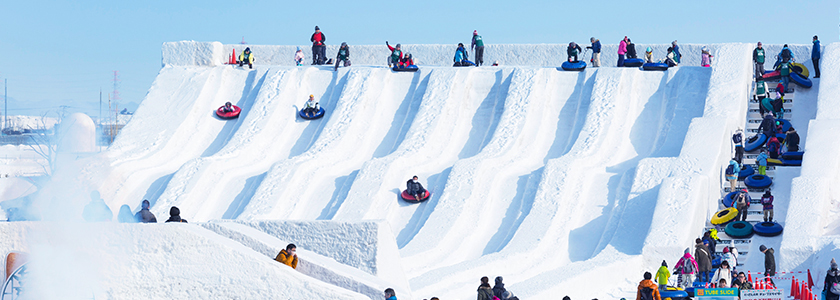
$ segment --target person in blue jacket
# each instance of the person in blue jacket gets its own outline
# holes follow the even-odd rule
[[[599,40],[593,37],[590,38],[591,46],[586,47],[587,49],[591,49],[593,52],[592,56],[591,61],[593,67],[599,67],[600,65],[601,44]]]
[[[459,43],[455,54],[454,61],[454,66],[469,66],[474,65],[472,62],[468,61],[468,54],[464,47],[463,43]]]
[[[812,78],[820,78],[820,74],[819,61],[821,57],[820,52],[820,42],[817,35],[816,34],[813,38],[813,45],[811,57],[812,59],[813,65],[815,72],[815,76]]]
[[[678,65],[681,61],[681,55],[679,51],[679,47],[677,44],[677,40],[674,40],[672,43],[673,50],[674,54],[674,60]]]

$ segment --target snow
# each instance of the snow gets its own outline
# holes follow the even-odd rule
[[[396,73],[384,68],[385,46],[350,46],[354,66],[334,72],[330,66],[291,67],[295,46],[233,45],[189,41],[164,43],[161,71],[134,115],[107,151],[66,161],[50,182],[31,196],[46,222],[3,224],[1,249],[33,252],[33,262],[56,264],[51,281],[81,267],[88,275],[80,284],[110,298],[129,298],[129,290],[142,290],[141,298],[327,298],[378,299],[386,286],[395,288],[400,299],[471,299],[481,276],[504,276],[507,289],[522,298],[631,298],[643,271],[654,271],[663,259],[673,264],[701,233],[721,196],[722,167],[731,157],[731,132],[745,125],[753,73],[752,43],[680,44],[684,64],[664,72],[648,72],[633,68],[589,68],[581,73],[555,70],[565,56],[565,44],[487,45],[485,62],[502,61],[503,67],[449,68],[453,45],[402,45],[420,59],[417,73]],[[791,121],[800,133],[806,153],[802,168],[776,169],[776,217],[787,227],[781,238],[755,237],[747,252],[757,253],[758,244],[775,247],[779,270],[823,272],[840,245],[840,200],[832,194],[840,159],[835,155],[838,106],[833,99],[840,91],[840,44],[829,44],[823,53],[822,76],[810,90],[798,89]],[[171,206],[177,206],[190,224],[81,224],[79,216],[91,190],[98,190],[114,212],[123,204],[135,211],[146,198],[160,221],[165,219]],[[398,196],[410,176],[417,175],[433,195],[427,202],[409,205]],[[328,112],[322,120],[304,121],[294,116],[311,93]],[[222,65],[234,47],[238,53],[247,46],[257,55],[254,70]],[[296,271],[273,261],[273,257],[288,243],[297,243],[301,262]],[[244,110],[237,120],[216,119],[212,112],[228,100]],[[701,47],[708,46],[715,56],[712,68],[698,67]],[[616,44],[603,44],[603,66],[616,60]],[[745,269],[759,270],[764,262],[759,254],[745,257]],[[791,45],[796,58],[809,58],[810,45]],[[668,45],[637,45],[638,53],[651,46],[659,59]],[[764,45],[772,57],[782,46]],[[5,185],[4,195],[23,191]],[[67,254],[48,257],[59,249],[68,249]],[[74,254],[80,259],[55,262]]]
[[[91,118],[85,114],[79,113],[75,113],[63,119],[59,125],[56,133],[57,147],[57,151],[74,153],[83,152],[91,152],[96,151],[96,127]]]

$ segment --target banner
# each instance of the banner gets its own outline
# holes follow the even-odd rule
[[[741,300],[747,300],[770,299],[785,299],[784,289],[767,289],[763,290],[741,290]]]

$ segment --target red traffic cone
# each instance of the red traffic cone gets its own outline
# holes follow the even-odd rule
[[[808,282],[809,288],[813,288],[814,284],[811,276],[810,269],[807,270],[808,278]]]
[[[749,282],[753,282],[751,275],[751,271],[748,271],[748,275],[747,279]]]
[[[794,297],[795,296],[795,292],[794,292],[796,284],[796,279],[794,275],[792,278],[790,292],[790,297]]]
[[[236,64],[236,58],[235,49],[233,49],[232,53],[229,60],[228,64]]]

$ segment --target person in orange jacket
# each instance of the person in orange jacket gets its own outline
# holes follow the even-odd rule
[[[658,285],[652,281],[652,274],[649,272],[644,272],[644,279],[640,282],[638,287],[636,300],[661,300]]]
[[[281,250],[275,259],[277,261],[287,265],[295,269],[296,269],[298,262],[298,258],[296,254],[296,245],[292,244],[288,244],[286,249]]]

